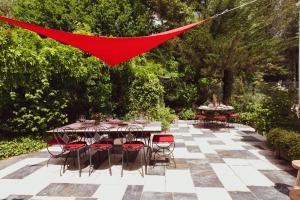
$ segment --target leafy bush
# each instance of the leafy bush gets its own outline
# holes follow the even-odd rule
[[[169,130],[171,123],[173,123],[177,118],[177,117],[171,109],[167,107],[159,106],[153,111],[151,118],[152,119],[158,121],[160,121],[162,124],[162,131],[166,131]]]
[[[195,119],[195,115],[196,113],[190,108],[186,109],[184,109],[178,114],[179,118],[179,119],[186,120],[190,120]]]
[[[262,107],[270,112],[268,114],[266,117],[268,123],[266,127],[266,131],[270,130],[277,127],[291,129],[296,130],[300,130],[300,125],[299,120],[295,112],[292,111],[293,106],[297,104],[297,94],[296,90],[292,84],[293,83],[288,83],[285,85],[279,83],[273,86],[267,86],[264,88],[264,92],[266,95],[262,102]]]
[[[244,106],[242,102],[242,104],[244,107],[240,113],[240,119],[241,123],[249,125],[253,127],[260,133],[264,133],[268,131],[269,129],[269,116],[270,112],[269,109],[264,108],[262,102],[265,97],[264,95],[258,94],[258,95],[251,97],[247,98],[245,104],[244,102]]]
[[[150,70],[146,68],[138,67],[133,69],[134,76],[133,80],[130,85],[128,91],[127,95],[128,103],[127,108],[129,112],[128,115],[132,117],[147,116],[151,115],[151,114],[155,108],[162,104],[162,98],[164,90],[160,82],[159,77]],[[154,68],[156,66],[153,64]]]
[[[88,112],[106,111],[109,103],[111,88],[110,80],[107,72],[103,70],[104,65],[95,58],[91,57],[86,58],[84,52],[59,43],[49,39],[42,39],[37,35],[21,29],[4,29],[0,27],[0,46],[1,50],[0,55],[0,73],[0,130],[4,132],[23,133],[41,132],[73,120],[80,114],[88,114]]]
[[[288,157],[290,160],[299,159],[300,159],[300,150],[299,152],[300,146],[300,132],[297,132],[279,128],[274,128],[276,129],[272,129],[267,135],[267,138],[268,146],[275,150],[276,149],[280,149],[286,152],[287,152]]]
[[[43,136],[39,135],[23,135],[25,136],[21,136],[10,139],[8,138],[0,138],[0,160],[19,155],[27,153],[36,151],[46,147],[47,143],[43,140]]]
[[[263,85],[261,89],[261,93],[254,95],[250,96],[246,95],[243,97],[243,101],[235,102],[232,104],[236,107],[240,109],[241,122],[249,125],[255,127],[258,132],[264,134],[268,132],[272,129],[278,127],[296,130],[300,130],[300,124],[296,114],[292,109],[297,102],[296,94],[296,90],[288,84],[284,86],[280,84],[277,84],[272,86],[268,85]]]

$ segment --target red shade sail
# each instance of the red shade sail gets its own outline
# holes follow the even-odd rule
[[[15,20],[2,16],[0,16],[0,20],[1,20],[32,31],[44,36],[45,36],[80,49],[95,56],[96,57],[102,60],[106,63],[112,66],[119,64],[148,51],[154,48],[170,39],[175,37],[188,30],[208,20],[209,19],[205,19],[192,24],[188,25],[168,31],[152,35],[147,36],[135,37],[115,37],[95,36],[91,36],[79,34],[75,34],[67,32],[51,29],[41,27],[22,22]]]

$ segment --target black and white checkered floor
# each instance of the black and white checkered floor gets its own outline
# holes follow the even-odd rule
[[[276,159],[271,151],[267,149],[265,143],[248,127],[241,127],[226,129],[218,129],[214,130],[194,127],[191,122],[181,121],[172,126],[171,133],[175,135],[176,145],[174,152],[175,159],[177,166],[157,166],[148,168],[148,174],[142,177],[138,167],[129,165],[128,169],[123,172],[125,176],[121,177],[121,168],[119,155],[113,157],[112,177],[107,168],[107,160],[89,176],[87,160],[80,178],[76,169],[69,169],[60,177],[60,169],[59,160],[54,160],[47,166],[48,154],[46,150],[5,160],[0,162],[0,199],[46,199],[73,200],[86,199],[117,200],[121,199],[128,200],[146,200],[150,199],[165,200],[191,200],[195,199],[204,200],[253,200],[257,199],[266,200],[275,200],[288,199],[288,187],[294,185],[296,172],[284,161]]]

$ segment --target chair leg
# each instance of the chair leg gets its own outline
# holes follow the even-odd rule
[[[123,163],[124,155],[124,151],[122,149],[122,166],[121,173],[121,177],[123,177]]]
[[[145,174],[147,174],[148,160],[148,147],[145,148],[147,148],[146,152],[144,148],[143,150],[144,155],[145,167]]]
[[[48,167],[49,162],[52,158],[52,157],[51,155],[47,162],[47,165],[46,166]]]
[[[61,166],[60,175],[61,177],[62,175],[62,171],[64,174],[65,170],[65,166],[67,162],[69,156],[71,152],[70,151],[67,155],[63,165]]]
[[[142,173],[143,178],[144,176],[143,163],[143,154],[145,154],[139,151],[140,155],[140,161]],[[145,149],[141,150],[144,151],[144,150]]]
[[[90,154],[89,157],[90,164],[89,169],[89,176],[90,176],[93,170],[92,161],[92,149],[90,149],[89,154]]]
[[[80,155],[79,151],[81,150],[77,150],[78,166],[79,170],[79,177],[81,177],[81,172],[80,159]]]
[[[108,158],[109,167],[110,177],[112,174],[111,165],[110,154],[110,150],[109,149],[107,150]]]
[[[126,160],[127,162],[127,166],[129,166],[128,161],[129,163],[129,158],[128,151],[126,151],[126,156],[127,156]]]

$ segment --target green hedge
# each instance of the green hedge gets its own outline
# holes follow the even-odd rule
[[[288,152],[287,153],[289,160],[300,159],[300,132],[291,131],[285,129],[275,128],[270,131],[267,135],[267,140],[269,147],[273,149],[273,150],[277,150],[279,149],[283,151]]]
[[[21,136],[13,138],[0,138],[0,160],[1,160],[14,156],[36,151],[46,147],[47,143],[43,139],[44,137],[40,135],[23,135],[25,136]]]
[[[196,113],[190,108],[186,109],[187,108],[183,109],[179,114],[178,112],[179,119],[184,120],[194,120],[195,118]]]

